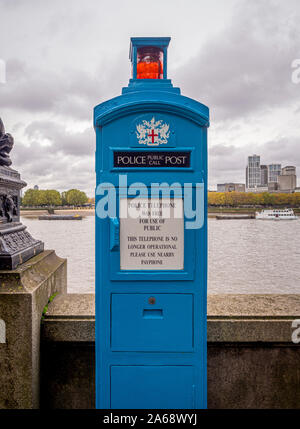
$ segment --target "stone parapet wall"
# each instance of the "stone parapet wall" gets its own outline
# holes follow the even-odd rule
[[[298,368],[300,359],[300,344],[294,344],[291,338],[293,330],[292,323],[295,319],[300,319],[300,295],[212,295],[208,296],[208,408],[300,408],[300,377]],[[41,402],[42,408],[93,408],[95,392],[95,296],[91,294],[68,294],[57,297],[50,305],[46,316],[42,324],[42,369]]]

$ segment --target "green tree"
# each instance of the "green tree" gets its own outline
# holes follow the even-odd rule
[[[46,190],[45,193],[46,204],[50,206],[58,206],[62,204],[62,200],[60,194],[57,190]]]
[[[39,190],[38,193],[39,193],[38,196],[39,205],[41,206],[45,206],[49,203],[47,203],[47,198],[46,191],[44,190]]]
[[[296,192],[291,195],[291,205],[294,207],[300,207],[300,193]]]
[[[225,206],[233,206],[233,199],[232,192],[224,192],[225,202]]]
[[[84,204],[87,203],[88,199],[87,195],[84,192],[77,189],[72,189],[66,192],[66,198],[68,205],[70,205],[79,206]]]
[[[61,197],[59,192],[55,190],[40,190],[28,189],[25,193],[21,203],[25,206],[33,207],[34,206],[56,206],[61,205]]]
[[[32,189],[28,189],[25,193],[22,199],[22,204],[29,207],[38,206],[39,204],[39,191],[37,190]]]
[[[274,194],[271,194],[267,192],[262,192],[264,193],[259,194],[259,198],[260,204],[267,206],[272,206],[274,203]]]

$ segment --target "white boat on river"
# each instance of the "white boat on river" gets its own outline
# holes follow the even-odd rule
[[[291,209],[265,209],[267,210],[263,210],[260,212],[256,212],[256,219],[263,220],[296,220],[299,218],[293,213],[295,212]]]

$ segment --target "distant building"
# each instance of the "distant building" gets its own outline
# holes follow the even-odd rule
[[[217,192],[226,192],[226,184],[217,184]]]
[[[256,193],[260,193],[267,192],[269,191],[268,186],[259,186],[255,188],[246,188],[246,192]]]
[[[225,183],[223,184],[217,184],[217,192],[234,192],[232,191],[239,192],[245,192],[245,184],[237,183]]]
[[[281,173],[281,164],[269,164],[268,167],[268,183],[273,182],[273,183],[277,183],[278,181],[278,177]]]
[[[248,163],[246,169],[246,188],[250,190],[260,186],[261,184],[261,175],[260,160],[260,156],[255,154],[251,156],[248,156]]]
[[[38,185],[34,185],[34,190],[39,190],[39,186]]]
[[[274,182],[269,182],[268,185],[267,189],[269,192],[273,192],[278,190],[278,182],[276,182],[272,181]]]
[[[268,166],[266,165],[260,165],[261,177],[261,181],[260,186],[264,186],[264,187],[268,186]]]
[[[285,166],[287,167],[283,167],[282,170],[281,175],[296,175],[296,167],[294,166]]]
[[[283,168],[282,167],[281,175],[278,176],[278,188],[280,191],[289,192],[294,192],[296,188],[297,184],[296,169],[296,167],[292,166],[287,166]]]
[[[297,186],[296,167],[292,166],[287,166],[281,169],[281,164],[277,164],[275,163],[267,165],[260,165],[260,155],[255,154],[251,156],[248,156],[248,163],[246,169],[246,192],[263,192],[267,191],[272,192],[294,192]]]

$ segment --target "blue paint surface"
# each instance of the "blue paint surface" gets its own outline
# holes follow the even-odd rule
[[[184,352],[193,352],[193,294],[173,294],[170,300],[170,294],[155,294],[156,303],[152,305],[148,303],[149,294],[128,294],[113,294],[111,308],[111,349],[115,351],[138,351],[175,352],[179,351]],[[131,335],[127,335],[129,331]]]
[[[127,174],[126,186],[142,181],[149,189],[152,183],[190,183],[194,189],[196,183],[201,183],[201,227],[197,229],[184,229],[184,268],[180,270],[120,270],[119,222],[119,206],[113,219],[101,219],[96,216],[96,407],[102,408],[206,408],[206,312],[207,278],[207,129],[209,125],[209,112],[207,107],[196,101],[181,95],[179,88],[174,88],[167,76],[167,64],[165,63],[163,80],[130,79],[128,87],[123,88],[122,95],[100,104],[94,108],[94,123],[96,134],[96,169],[97,185],[107,181],[115,186],[117,198],[124,192],[119,175]],[[190,167],[174,168],[118,168],[114,166],[114,151],[124,151],[131,153],[142,151],[190,151]],[[170,125],[170,136],[166,144],[155,146],[140,144],[136,132],[136,126],[144,120],[149,122],[153,117]],[[169,38],[132,38],[131,60],[136,67],[136,47],[146,42],[164,49],[166,61]],[[149,299],[155,297],[155,304],[150,304]],[[96,205],[101,197],[96,194]]]
[[[191,409],[195,407],[195,392],[194,388],[195,370],[194,366],[144,365],[146,366],[137,365],[135,366],[111,366],[111,373],[112,388],[111,397],[111,408],[119,408],[122,404],[122,408],[153,409],[172,409],[176,408],[185,409]]]

